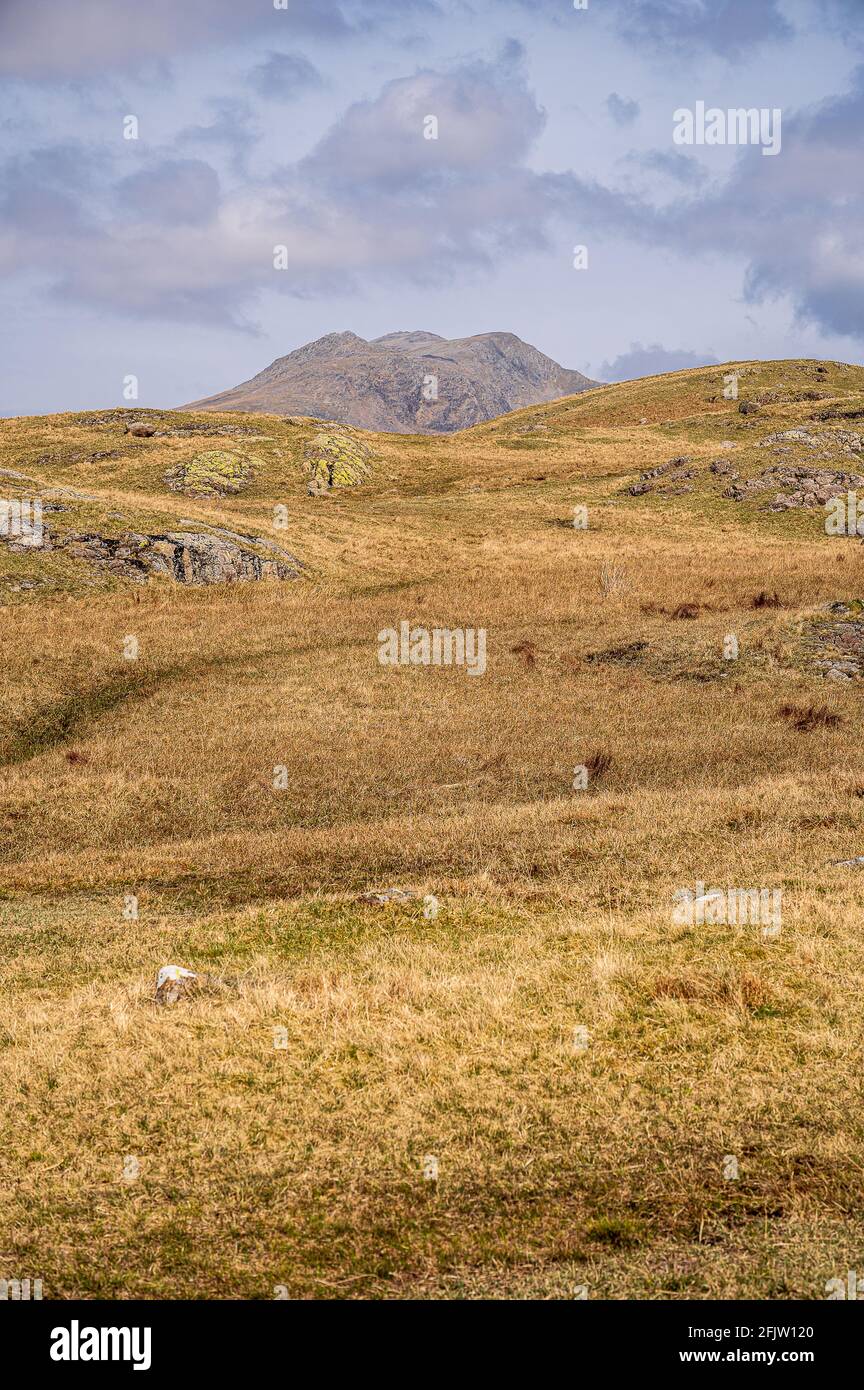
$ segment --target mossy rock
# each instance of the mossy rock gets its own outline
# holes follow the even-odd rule
[[[304,453],[308,477],[308,486],[310,493],[323,493],[334,487],[355,486],[364,481],[370,470],[371,449],[357,436],[345,428],[320,430],[307,444]]]
[[[170,469],[165,475],[165,481],[172,490],[196,497],[213,497],[235,495],[247,487],[253,476],[252,461],[237,454],[220,450],[212,450],[200,453]]]

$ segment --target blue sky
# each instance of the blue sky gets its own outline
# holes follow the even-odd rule
[[[864,0],[587,0],[444,0],[258,0],[3,0],[0,4],[0,326],[3,344],[0,415],[121,406],[124,377],[138,377],[141,405],[172,406],[233,385],[309,339],[348,328],[366,338],[406,328],[453,336],[511,330],[568,366],[608,380],[727,359],[808,356],[864,361]],[[775,158],[752,146],[677,146],[672,113],[701,101],[712,107],[780,108],[783,146]],[[573,269],[573,246],[588,247],[588,269]],[[423,139],[427,115],[438,119],[438,139]],[[138,140],[123,139],[128,115],[138,122]],[[273,247],[285,246],[285,269],[274,269]]]

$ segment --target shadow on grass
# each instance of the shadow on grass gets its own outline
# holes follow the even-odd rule
[[[0,765],[11,766],[25,762],[70,738],[78,729],[130,700],[143,699],[153,695],[166,678],[177,674],[176,670],[151,672],[130,671],[111,676],[84,690],[73,690],[61,698],[36,708],[27,718],[0,740]]]

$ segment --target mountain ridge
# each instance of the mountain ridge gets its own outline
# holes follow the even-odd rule
[[[565,368],[511,332],[497,331],[450,340],[424,330],[400,330],[368,341],[347,330],[328,334],[279,357],[252,378],[226,390],[190,403],[181,409],[228,410],[310,416],[382,432],[448,433],[487,421],[517,408],[540,404],[588,390],[599,384],[574,370]]]

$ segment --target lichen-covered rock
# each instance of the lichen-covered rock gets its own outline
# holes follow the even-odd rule
[[[370,470],[371,450],[354,432],[342,427],[319,430],[306,446],[304,453],[307,472],[307,488],[311,495],[323,495],[335,487],[355,486],[363,482]]]
[[[183,461],[166,472],[165,481],[173,491],[196,497],[214,497],[234,495],[243,490],[253,478],[252,461],[238,454],[222,450],[210,450],[195,455],[192,459]]]

